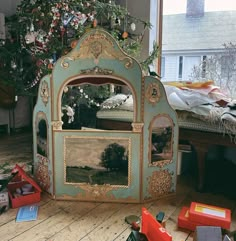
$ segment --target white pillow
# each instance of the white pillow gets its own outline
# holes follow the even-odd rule
[[[101,104],[101,108],[104,109],[113,109],[119,107],[124,103],[126,102],[129,97],[130,96],[128,96],[124,94],[118,94],[116,95],[111,97],[107,99]]]
[[[133,105],[133,97],[131,94],[121,105],[117,107],[117,109],[122,110],[132,111],[134,110]]]

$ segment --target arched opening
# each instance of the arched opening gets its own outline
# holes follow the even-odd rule
[[[131,123],[135,120],[134,113],[135,115],[134,104],[134,92],[130,86],[124,80],[118,79],[104,76],[106,77],[85,77],[73,80],[66,84],[63,88],[61,99],[61,119],[63,122],[62,129],[76,129],[80,130],[93,129],[114,129],[131,129]],[[122,120],[126,124],[122,128]],[[109,124],[103,124],[108,120]],[[112,122],[116,120],[116,123]]]

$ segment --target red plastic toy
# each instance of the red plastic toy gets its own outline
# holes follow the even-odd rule
[[[202,226],[204,225],[198,222],[190,221],[189,218],[189,207],[184,206],[181,210],[178,217],[178,227],[186,229],[193,231],[195,231],[196,227],[198,226]]]
[[[40,202],[40,195],[42,190],[41,189],[37,183],[25,173],[25,172],[21,167],[16,164],[14,171],[17,171],[17,174],[12,181],[14,182],[9,183],[7,187],[12,208],[16,208],[30,204]],[[13,193],[15,192],[17,188],[21,188],[21,187],[26,184],[32,184],[32,186],[34,189],[34,193],[30,194],[24,196],[14,197]]]
[[[231,221],[231,210],[225,208],[214,206],[209,205],[195,202],[192,202],[190,206],[189,213],[189,220],[211,226],[217,226],[221,227],[225,229],[230,229]]]
[[[156,221],[156,219],[148,212],[146,208],[142,208],[142,222],[141,229],[142,233],[144,233],[148,239],[148,241],[172,241],[172,237],[160,223]]]

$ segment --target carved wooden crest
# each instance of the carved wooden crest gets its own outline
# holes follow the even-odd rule
[[[145,95],[149,102],[153,104],[156,104],[159,100],[161,96],[160,93],[159,85],[155,83],[150,83],[147,88],[146,93]]]

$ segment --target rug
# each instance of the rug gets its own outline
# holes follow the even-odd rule
[[[17,163],[20,167],[22,167],[24,171],[28,172],[32,172],[33,156],[32,133],[28,132],[26,133],[15,133],[10,135],[0,136],[0,173],[4,173],[5,174],[10,173]]]

